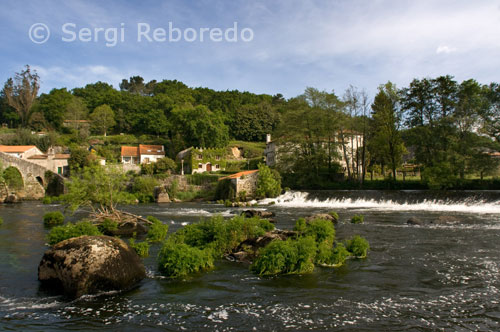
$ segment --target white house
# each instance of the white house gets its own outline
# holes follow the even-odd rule
[[[165,157],[165,151],[163,145],[145,145],[141,144],[137,147],[123,146],[121,148],[121,160],[123,164],[146,164],[150,163],[155,162],[159,159]]]

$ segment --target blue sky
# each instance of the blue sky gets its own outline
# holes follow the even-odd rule
[[[62,87],[74,88],[98,81],[108,82],[117,87],[122,78],[139,75],[147,80],[177,79],[191,86],[202,86],[220,90],[233,89],[272,94],[281,93],[288,97],[296,96],[309,86],[342,94],[350,84],[368,91],[372,98],[378,85],[390,80],[401,86],[407,85],[412,79],[450,74],[458,80],[474,78],[483,83],[499,81],[500,55],[500,1],[360,0],[301,1],[295,0],[259,1],[241,0],[186,1],[179,0],[109,1],[38,1],[4,0],[0,14],[0,64],[0,79],[2,83],[27,64],[37,69],[42,81],[41,92]],[[205,42],[157,42],[137,41],[137,23],[148,23],[152,29],[161,28],[168,30],[169,22],[181,29],[219,28],[228,29],[237,21],[239,29],[250,28],[254,34],[252,42]],[[76,24],[72,31],[82,28],[120,28],[123,22],[125,39],[113,47],[108,47],[102,34],[97,42],[64,42],[62,27],[66,23]],[[43,44],[34,44],[27,33],[34,23],[45,23],[49,28],[52,36]]]

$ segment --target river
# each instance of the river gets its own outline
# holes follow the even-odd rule
[[[337,238],[342,239],[358,233],[370,240],[371,250],[367,259],[350,261],[338,269],[318,268],[312,274],[263,278],[253,275],[246,265],[220,260],[214,270],[182,280],[165,279],[158,273],[155,260],[159,247],[153,246],[145,263],[149,276],[136,288],[126,292],[87,296],[71,301],[40,287],[36,277],[38,264],[46,248],[44,238],[48,231],[43,225],[42,217],[45,212],[60,209],[58,205],[43,205],[38,202],[29,202],[13,205],[0,205],[0,216],[5,220],[0,229],[0,330],[33,331],[202,331],[301,331],[305,330],[370,331],[500,331],[500,192],[469,191],[441,194],[419,191],[337,191],[333,192],[289,192],[274,200],[275,204],[259,207],[276,213],[276,227],[290,230],[298,217],[333,210],[338,212],[341,222],[337,227]],[[242,210],[209,203],[180,203],[176,204],[150,204],[125,207],[129,212],[154,216],[170,225],[169,232],[214,214],[229,216]],[[442,215],[456,216],[460,222],[447,225],[407,226],[406,221],[412,215],[428,222]],[[354,225],[347,222],[353,214],[363,214],[366,222]]]

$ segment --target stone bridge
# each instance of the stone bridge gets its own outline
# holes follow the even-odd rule
[[[4,169],[8,167],[13,167],[20,171],[24,185],[24,190],[15,193],[19,198],[30,199],[39,199],[44,197],[46,188],[48,184],[48,180],[46,176],[47,169],[44,167],[26,160],[15,157],[2,152],[0,152],[0,161]]]

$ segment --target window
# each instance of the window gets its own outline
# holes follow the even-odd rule
[[[201,163],[198,164],[198,169],[202,169],[203,167]]]
[[[220,168],[219,164],[216,164],[215,167],[215,169],[219,169]]]
[[[215,159],[218,160],[220,160],[222,158],[218,155],[216,155]]]
[[[57,173],[60,174],[64,173],[63,172],[63,168],[62,167],[58,167],[57,169]]]
[[[198,154],[198,160],[202,160],[203,158],[204,157],[200,154]]]

